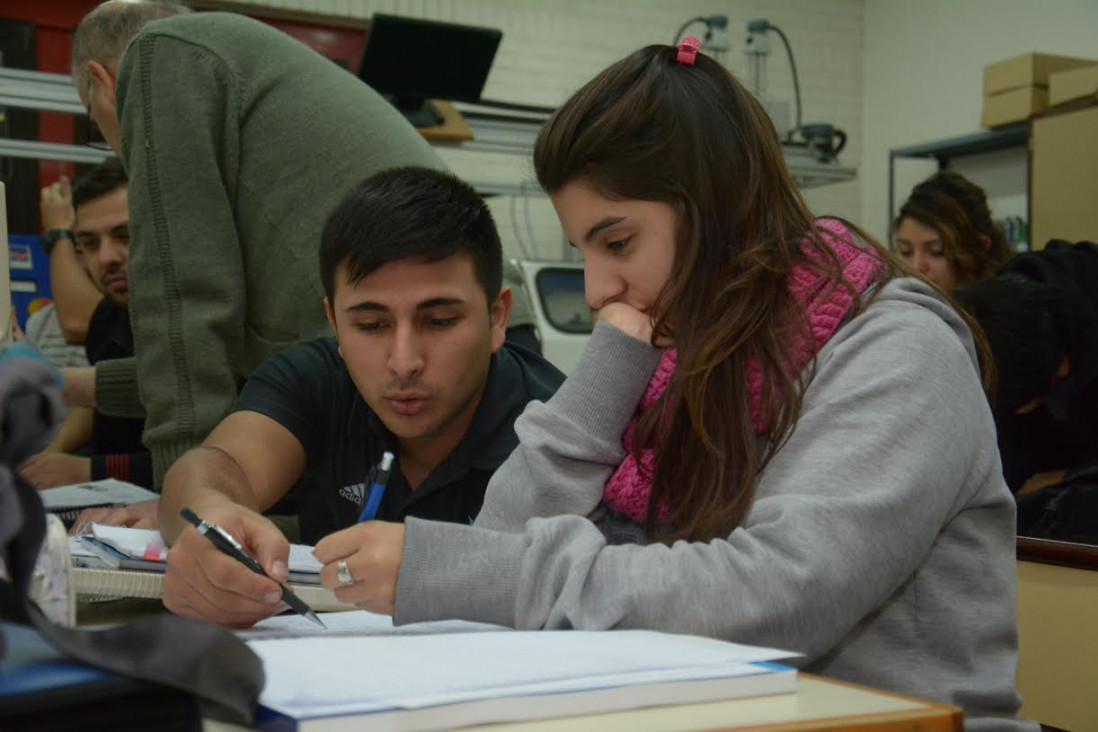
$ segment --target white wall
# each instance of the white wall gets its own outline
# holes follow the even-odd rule
[[[1098,59],[1098,1],[1082,0],[866,0],[864,16],[864,143],[861,171],[862,221],[870,232],[883,238],[887,233],[888,149],[979,131],[983,65],[1033,51]],[[959,162],[953,167],[988,187],[994,215],[1025,215],[1024,151]],[[907,160],[897,178],[896,205],[903,202],[915,182],[935,169],[935,165]]]
[[[549,106],[557,105],[605,66],[646,44],[670,42],[676,29],[691,16],[728,14],[732,47],[722,61],[746,82],[748,65],[743,51],[747,20],[762,17],[781,27],[791,40],[800,74],[805,121],[828,121],[845,130],[851,137],[841,163],[859,168],[862,151],[862,67],[863,0],[569,0],[235,0],[256,6],[257,15],[264,7],[310,11],[328,15],[363,18],[376,11],[501,28],[504,37],[483,94],[485,98]],[[531,228],[542,258],[560,258],[563,247],[560,230],[547,199],[533,192],[527,199],[494,198],[492,204],[508,256],[519,256],[519,238],[528,242]],[[443,155],[457,174],[472,178],[533,180],[529,158],[525,157],[449,152]],[[862,182],[857,180],[808,191],[807,196],[814,210],[860,220]],[[771,97],[792,100],[792,84],[784,51],[777,37],[771,35],[773,52],[769,58],[767,87]],[[699,34],[705,27],[698,23],[690,29]]]

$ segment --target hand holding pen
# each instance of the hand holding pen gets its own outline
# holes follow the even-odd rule
[[[321,583],[335,594],[337,599],[375,613],[390,614],[394,611],[396,580],[402,559],[404,528],[402,524],[375,520],[393,467],[394,454],[385,452],[379,465],[372,471],[366,482],[368,486],[358,524],[328,536],[319,542],[314,550],[314,557],[325,565],[321,572]]]
[[[241,544],[220,526],[201,519],[188,508],[184,507],[180,513],[182,517],[195,526],[198,532],[213,543],[219,550],[241,563],[253,572],[262,576],[268,576],[260,564],[252,557],[243,551]],[[307,604],[295,595],[286,585],[282,584],[281,598],[291,609],[309,619],[321,627],[325,627],[316,614]]]
[[[358,523],[375,519],[383,498],[391,472],[394,456],[393,452],[385,451],[379,464],[371,473],[370,477],[367,481],[368,486],[363,503],[363,507],[358,519]]]
[[[244,551],[266,571],[264,575],[258,574],[216,547],[211,540],[197,531],[183,530],[172,542],[164,578],[164,605],[173,612],[236,628],[248,627],[285,609],[282,584],[287,578],[290,546],[284,535],[269,519],[244,506],[229,504],[194,506],[199,518],[218,525],[242,545]]]

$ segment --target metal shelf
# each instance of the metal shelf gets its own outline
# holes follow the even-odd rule
[[[946,169],[952,159],[1018,148],[1027,147],[1030,134],[1030,121],[1023,121],[995,129],[889,150],[888,209],[886,219],[887,225],[891,226],[894,208],[895,194],[895,161],[900,158],[936,159],[940,171]]]
[[[462,113],[474,136],[474,140],[458,142],[435,142],[431,144],[465,150],[531,156],[536,139],[545,120],[518,115],[513,117],[497,113],[487,114],[469,109],[460,104],[455,104]],[[857,176],[854,168],[841,166],[837,161],[821,162],[814,153],[803,146],[783,145],[783,152],[788,166],[798,186],[802,189],[848,181]],[[523,195],[539,190],[535,183],[528,182],[523,184],[515,184],[514,188],[521,188]],[[489,192],[504,195],[516,194],[499,190],[498,184],[492,184]],[[481,191],[481,186],[474,184]]]
[[[84,115],[86,111],[77,94],[68,75],[13,69],[0,67],[0,107],[5,107]],[[113,155],[110,151],[86,146],[0,137],[0,156],[18,158],[67,161],[82,163],[99,163]]]
[[[0,67],[0,106],[31,109],[84,115],[87,112],[73,86],[71,77],[67,75],[14,69]]]
[[[981,132],[890,150],[890,157],[923,158],[935,158],[941,163],[952,158],[986,153],[1025,145],[1029,137],[1029,122],[1020,122],[1008,126]]]
[[[436,142],[432,144],[465,150],[530,156],[538,134],[547,117],[520,112],[494,111],[490,113],[458,103],[474,136],[473,140],[455,143]],[[0,68],[0,106],[33,109],[83,115],[86,111],[68,75]],[[799,146],[782,146],[786,161],[798,185],[806,188],[848,181],[855,177],[856,169],[840,166],[837,161],[821,162],[809,151]],[[110,156],[111,152],[83,146],[0,138],[0,156],[61,160],[85,163],[98,163]],[[474,180],[470,183],[482,193],[501,195],[528,195],[540,189],[531,181],[507,183]]]
[[[79,163],[97,164],[114,155],[112,151],[85,146],[22,140],[0,137],[0,157],[7,157],[46,160],[69,161]]]

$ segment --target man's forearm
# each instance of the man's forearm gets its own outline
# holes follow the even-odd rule
[[[46,449],[47,452],[68,453],[73,453],[87,445],[91,438],[94,420],[94,410],[84,407],[72,407]]]
[[[68,406],[94,408],[96,404],[95,393],[95,367],[81,367],[79,368],[67,368],[61,369],[62,381],[62,389],[61,394],[63,402]]]
[[[261,512],[246,475],[234,458],[220,448],[201,446],[188,452],[171,467],[165,476],[159,511],[160,530],[165,541],[171,544],[188,524],[180,515],[180,510],[187,506],[201,516],[203,508],[231,503]]]
[[[88,276],[76,255],[73,242],[68,239],[60,239],[54,244],[50,257],[50,274],[54,303],[58,316],[58,321],[65,339],[71,345],[84,345],[89,323],[92,315],[103,296]]]

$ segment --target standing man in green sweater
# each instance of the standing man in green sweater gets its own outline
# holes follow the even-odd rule
[[[72,374],[65,387],[66,400],[120,416],[144,416],[157,487],[174,460],[199,443],[230,410],[245,379],[261,362],[290,345],[328,334],[317,262],[317,243],[324,220],[352,186],[376,172],[401,165],[443,166],[423,138],[394,108],[354,76],[283,33],[247,17],[223,13],[196,13],[167,2],[106,2],[84,18],[73,36],[72,80],[93,121],[122,160],[130,177],[129,208],[134,244],[129,263],[135,358],[97,364],[94,375]]]

